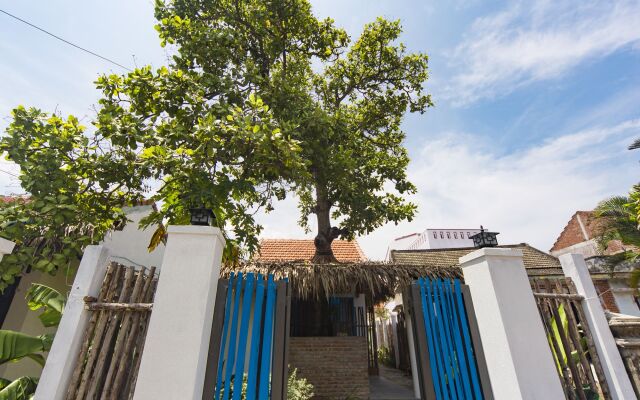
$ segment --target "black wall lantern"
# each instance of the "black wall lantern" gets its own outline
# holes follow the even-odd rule
[[[216,226],[216,219],[214,214],[212,210],[204,207],[198,208],[190,208],[190,221],[191,225],[206,226]]]
[[[470,237],[474,243],[474,247],[482,248],[485,247],[493,247],[498,246],[497,235],[500,233],[494,232],[490,232],[486,231],[481,225],[481,231],[478,233]]]

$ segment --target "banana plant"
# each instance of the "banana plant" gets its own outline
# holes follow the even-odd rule
[[[46,334],[35,336],[8,330],[0,330],[0,364],[19,361],[25,358],[30,358],[44,367],[45,359],[42,353],[50,350],[53,339],[53,334]],[[66,297],[55,289],[41,284],[32,284],[25,297],[29,308],[34,311],[43,310],[39,317],[44,327],[56,327],[60,322],[66,301]],[[24,376],[12,381],[0,378],[0,400],[27,400],[32,399],[38,382],[37,378]]]

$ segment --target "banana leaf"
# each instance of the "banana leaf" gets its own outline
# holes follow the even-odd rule
[[[563,359],[565,364],[567,363],[567,357],[560,338],[559,327],[558,321],[556,321],[555,317],[551,317],[551,330],[553,335],[553,339],[551,334],[546,335],[555,359],[558,370],[561,371],[560,357]],[[565,333],[565,337],[569,335],[568,320],[564,307],[561,303],[557,310],[561,320],[560,325]],[[556,341],[559,345],[560,343],[559,349],[561,354],[556,354],[555,348],[551,344],[554,337]]]
[[[66,302],[66,297],[55,289],[41,284],[33,283],[29,289],[25,297],[28,303],[29,308],[35,311],[44,308],[44,312],[38,316],[45,327],[57,326],[59,324]]]
[[[26,357],[32,358],[41,365],[44,365],[44,358],[38,353],[50,350],[53,339],[52,335],[46,335],[34,336],[28,335],[18,332],[6,330],[0,330],[0,365],[10,361],[16,361]]]
[[[22,377],[15,380],[1,390],[0,391],[0,400],[27,400],[32,399],[35,392],[38,381],[36,378],[28,377]]]

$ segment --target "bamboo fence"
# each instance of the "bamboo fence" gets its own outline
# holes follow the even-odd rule
[[[585,316],[582,304],[584,298],[578,294],[573,283],[570,278],[558,279],[537,278],[531,280],[534,295],[547,337],[561,381],[565,395],[568,400],[589,400],[594,398],[611,399],[603,369]]]
[[[67,400],[78,400],[82,399],[101,400],[132,399],[152,307],[152,303],[157,283],[155,267],[138,269],[121,265],[116,263],[111,263],[107,270],[98,298],[85,297],[85,307],[91,314],[76,364],[67,393]]]

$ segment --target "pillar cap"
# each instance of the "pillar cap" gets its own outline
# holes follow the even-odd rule
[[[15,246],[15,243],[6,239],[2,238],[0,238],[0,255],[10,254]]]
[[[184,235],[209,236],[218,238],[223,247],[225,244],[225,240],[221,230],[217,227],[208,226],[188,225],[168,225],[167,232],[169,236]]]
[[[462,265],[483,257],[515,257],[522,258],[523,254],[522,250],[518,249],[509,248],[487,247],[485,248],[481,248],[470,253],[464,256],[459,259],[459,264]]]

